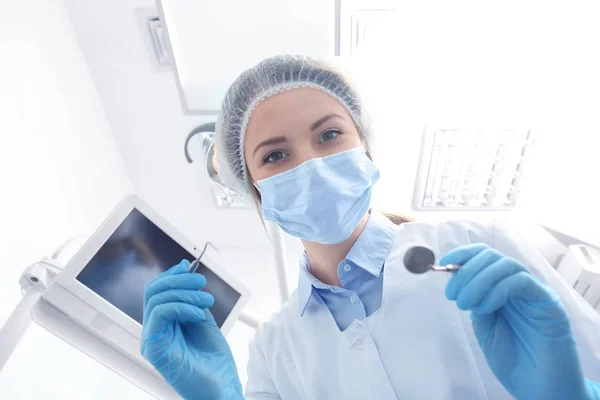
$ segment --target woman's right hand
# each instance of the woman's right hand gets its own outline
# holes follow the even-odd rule
[[[200,290],[207,284],[203,275],[188,272],[190,263],[186,260],[166,271],[146,285],[144,299],[144,314],[141,344],[142,355],[156,368],[170,385],[185,399],[243,399],[242,390],[233,356],[227,343],[208,308],[214,304],[214,296]]]

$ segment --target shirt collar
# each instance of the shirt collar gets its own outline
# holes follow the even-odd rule
[[[385,260],[389,254],[396,232],[395,225],[385,216],[377,212],[372,212],[366,225],[345,259],[376,277],[378,277],[382,272]],[[310,269],[310,264],[305,251],[300,259],[298,290],[299,309],[301,317],[303,315],[313,291],[313,287],[318,288],[328,287],[311,274]]]

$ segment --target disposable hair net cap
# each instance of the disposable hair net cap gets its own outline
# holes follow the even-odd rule
[[[340,68],[329,62],[306,56],[286,55],[278,55],[264,60],[241,74],[229,88],[224,98],[216,125],[215,140],[215,152],[219,176],[225,185],[241,194],[249,194],[251,187],[244,156],[244,141],[247,126],[253,111],[263,100],[278,93],[296,88],[305,87],[321,90],[338,100],[347,109],[357,128],[364,136],[368,136],[365,116],[356,91],[342,73]]]

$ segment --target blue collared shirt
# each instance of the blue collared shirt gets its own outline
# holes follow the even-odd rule
[[[556,292],[569,316],[581,355],[581,368],[591,380],[600,381],[600,317],[572,287],[519,235],[513,232],[504,224],[484,224],[473,222],[446,221],[437,223],[413,222],[398,227],[382,271],[384,278],[380,309],[363,320],[353,322],[341,333],[330,311],[311,284],[301,286],[286,305],[268,322],[263,324],[250,343],[246,400],[284,399],[289,400],[320,399],[375,399],[380,400],[415,399],[508,400],[513,398],[494,375],[478,342],[469,313],[459,309],[454,302],[448,301],[444,293],[451,275],[442,273],[412,274],[406,270],[403,260],[407,250],[416,245],[431,248],[437,258],[460,246],[483,243],[520,262]],[[363,268],[381,266],[379,245],[363,243],[362,237],[355,247],[363,255],[356,258],[354,248],[347,258]],[[369,234],[372,220],[364,236],[370,240],[386,236]],[[298,300],[301,311],[309,297],[303,318],[298,311]]]
[[[311,296],[319,296],[329,309],[340,330],[344,331],[354,320],[363,320],[381,307],[384,263],[389,253],[396,234],[396,227],[386,216],[376,212],[372,212],[365,227],[345,259],[338,265],[337,270],[342,288],[325,284],[312,275],[310,271],[310,263],[305,252],[301,260],[298,290],[300,313],[303,316]]]

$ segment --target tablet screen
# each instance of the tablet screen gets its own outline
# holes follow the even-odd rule
[[[143,304],[145,284],[184,259],[191,261],[195,258],[138,210],[133,209],[111,236],[78,275],[77,280],[133,319],[141,324],[143,320]],[[207,283],[203,290],[214,295],[215,303],[210,309],[219,327],[221,327],[241,295],[218,276],[201,263],[196,272],[205,276]]]

